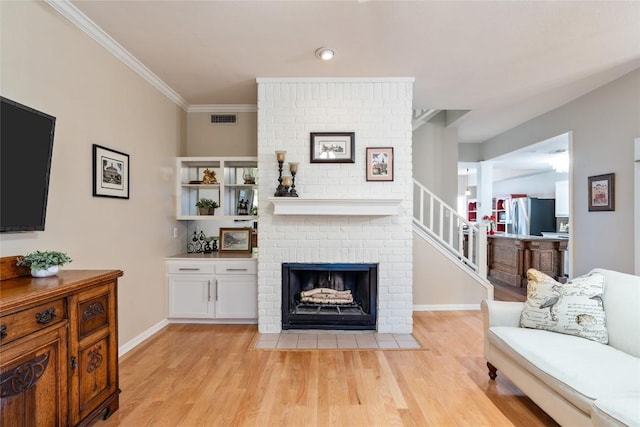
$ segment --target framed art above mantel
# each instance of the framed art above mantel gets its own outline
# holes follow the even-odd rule
[[[355,163],[355,132],[312,132],[310,135],[310,163]]]

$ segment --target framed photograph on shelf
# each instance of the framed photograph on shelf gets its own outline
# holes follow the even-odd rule
[[[366,181],[393,181],[394,177],[393,162],[393,147],[366,147]]]
[[[129,155],[93,143],[93,196],[100,197],[107,197],[129,199],[129,173],[130,169],[129,162]]]
[[[252,242],[251,238],[252,228],[224,228],[220,227],[218,243],[219,245],[219,251],[222,252],[250,253],[252,250]]]
[[[615,180],[615,174],[613,173],[588,177],[588,194],[589,200],[588,211],[615,211],[615,194],[614,190]]]
[[[310,134],[310,163],[355,163],[355,132],[314,132]]]

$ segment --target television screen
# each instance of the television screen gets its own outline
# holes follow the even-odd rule
[[[0,96],[0,232],[44,230],[55,124],[56,118]]]

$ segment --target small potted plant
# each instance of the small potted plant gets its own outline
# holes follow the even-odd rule
[[[73,260],[65,253],[56,251],[35,251],[17,259],[17,266],[26,266],[31,268],[31,273],[33,277],[46,277],[55,275],[59,272],[59,267]]]
[[[206,198],[202,198],[197,201],[195,205],[199,210],[199,215],[215,215],[215,209],[219,207],[219,204],[215,201],[211,199]]]

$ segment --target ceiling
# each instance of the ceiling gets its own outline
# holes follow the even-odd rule
[[[640,2],[580,1],[474,1],[464,2],[442,1],[175,1],[84,1],[72,0],[72,4],[129,52],[190,105],[227,104],[256,104],[256,77],[415,77],[414,109],[472,110],[455,123],[461,142],[480,142],[572,100],[640,66]],[[320,46],[331,46],[338,52],[333,60],[324,62],[313,55]]]

